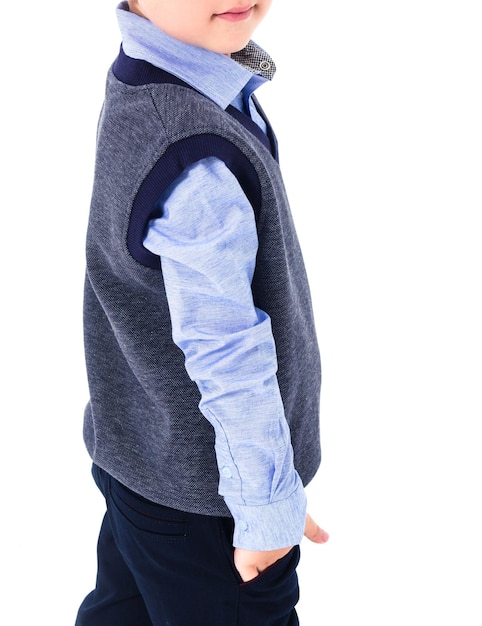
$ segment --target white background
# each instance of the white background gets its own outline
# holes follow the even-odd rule
[[[322,402],[323,466],[308,490],[312,515],[332,534],[328,544],[317,547],[304,540],[299,610],[302,626],[482,625],[481,404],[481,170],[482,160],[481,21],[478,1],[446,0],[295,2],[275,0],[272,12],[254,38],[274,55],[279,69],[275,81],[258,94],[278,133],[283,169],[311,281],[324,371]],[[78,605],[94,583],[96,540],[104,505],[90,478],[90,462],[82,444],[82,414],[87,395],[83,362],[81,317],[85,230],[92,178],[95,132],[107,68],[116,55],[119,39],[113,3],[27,2],[2,7],[1,167],[2,189],[2,450],[1,567],[3,575],[0,623],[7,625],[72,626]]]

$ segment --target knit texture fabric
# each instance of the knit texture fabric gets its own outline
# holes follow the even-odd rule
[[[240,121],[197,92],[179,84],[125,85],[109,72],[105,101],[99,124],[95,177],[87,236],[87,264],[84,305],[85,352],[90,395],[84,418],[84,441],[94,462],[128,487],[150,500],[174,508],[201,514],[229,516],[229,511],[218,491],[219,474],[214,449],[214,430],[198,409],[201,394],[187,375],[181,350],[173,343],[168,307],[159,260],[142,246],[142,239],[157,199],[187,166],[210,155],[222,159],[238,179],[252,205],[257,224],[259,247],[252,287],[255,305],[270,315],[278,360],[278,381],[293,444],[295,466],[305,486],[312,479],[320,463],[319,422],[320,362],[307,278],[278,163],[267,148]]]

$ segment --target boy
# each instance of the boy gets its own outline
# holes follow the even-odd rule
[[[87,238],[87,268],[84,311],[85,344],[90,400],[85,413],[84,438],[93,462],[93,475],[108,504],[99,538],[97,584],[79,608],[76,626],[292,626],[296,624],[298,545],[304,533],[319,544],[329,537],[306,513],[304,486],[313,478],[320,461],[318,417],[320,366],[308,284],[278,165],[276,139],[252,92],[274,75],[274,61],[250,39],[269,8],[272,0],[132,0],[117,7],[123,46],[108,75],[105,100],[99,124],[95,177]]]

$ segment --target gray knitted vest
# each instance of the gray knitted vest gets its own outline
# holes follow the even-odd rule
[[[153,501],[174,508],[207,515],[230,515],[217,491],[219,478],[214,449],[214,430],[198,409],[200,394],[194,382],[189,379],[184,366],[184,355],[172,341],[170,320],[159,259],[141,246],[145,230],[157,199],[186,166],[206,156],[220,157],[237,177],[252,205],[258,229],[259,249],[252,287],[255,305],[270,315],[278,359],[278,381],[293,442],[295,465],[305,485],[312,479],[320,463],[319,418],[320,364],[307,279],[278,164],[270,151],[237,119],[197,92],[180,84],[134,81],[128,85],[109,72],[106,97],[99,124],[95,176],[87,237],[87,265],[84,306],[85,353],[90,395],[84,418],[84,440],[94,462],[131,489]]]

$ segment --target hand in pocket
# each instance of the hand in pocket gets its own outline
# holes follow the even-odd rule
[[[244,583],[252,580],[261,574],[272,565],[289,553],[293,546],[283,548],[269,551],[252,551],[239,548],[235,548],[234,555],[234,564]],[[306,517],[305,536],[315,543],[325,543],[329,537],[328,533],[319,527],[308,513]]]

